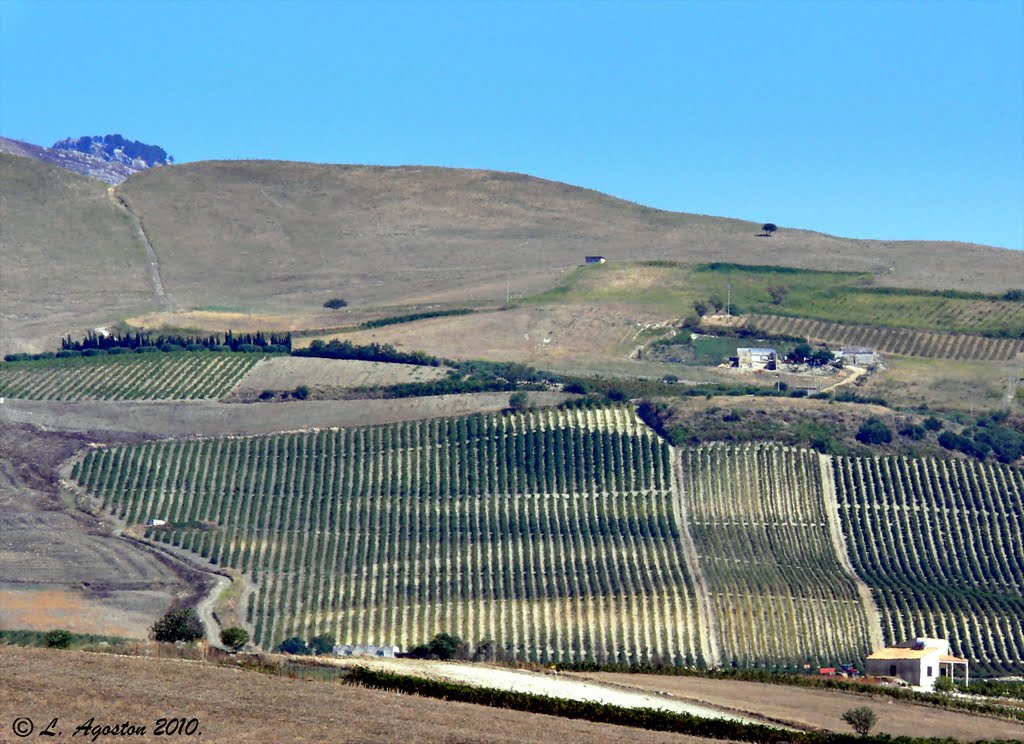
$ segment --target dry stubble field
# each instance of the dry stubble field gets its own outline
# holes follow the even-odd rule
[[[378,743],[435,742],[446,744],[481,742],[520,744],[524,741],[599,742],[696,744],[712,740],[437,700],[347,686],[341,683],[297,680],[185,661],[163,660],[0,646],[0,742],[19,741],[10,734],[13,719],[24,716],[43,726],[56,716],[67,740],[73,729],[94,716],[96,724],[147,723],[151,734],[155,718],[175,716],[200,719],[201,742],[353,742]],[[166,741],[166,737],[146,736],[131,741]]]
[[[963,740],[990,739],[1024,740],[1024,724],[899,701],[886,697],[867,697],[856,694],[732,680],[712,680],[693,677],[683,677],[605,673],[588,673],[575,676],[608,684],[622,685],[630,688],[663,692],[683,699],[703,702],[742,712],[755,712],[782,721],[849,733],[849,728],[841,719],[841,715],[850,708],[868,705],[879,715],[875,732],[894,736],[953,737]]]
[[[374,386],[386,386],[404,383],[424,382],[443,378],[447,370],[443,368],[418,365],[349,360],[293,357],[277,357],[261,361],[240,380],[233,392],[240,395],[267,390],[287,390],[303,384],[315,389],[345,389]]]

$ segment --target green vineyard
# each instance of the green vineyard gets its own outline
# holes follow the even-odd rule
[[[808,661],[815,664],[864,658],[870,651],[868,621],[852,575],[843,571],[833,542],[823,492],[821,459],[816,451],[761,444],[741,446],[710,445],[680,451],[684,506],[713,610],[723,663],[744,667],[798,668]]]
[[[754,314],[747,317],[747,323],[762,332],[775,335],[798,336],[831,344],[858,345],[872,347],[883,353],[930,358],[987,361],[1005,361],[1024,351],[1024,340],[1008,338],[996,338],[974,335],[868,325],[858,325],[813,319]]]
[[[516,417],[475,416],[368,428],[200,441],[165,442],[93,451],[75,471],[75,478],[88,490],[102,496],[106,507],[133,524],[155,516],[168,520],[170,529],[151,528],[149,536],[244,571],[257,586],[248,609],[257,642],[268,648],[288,636],[330,632],[341,642],[410,646],[446,629],[472,641],[495,639],[511,656],[540,660],[652,661],[656,656],[675,663],[702,662],[691,581],[680,554],[672,502],[669,448],[637,420],[629,408],[596,411],[555,411]]]
[[[882,612],[884,633],[887,643],[922,636],[948,638],[957,653],[970,659],[981,673],[1021,673],[1024,661],[1024,476],[1018,469],[976,461],[896,458],[837,458],[834,463],[840,513],[854,568],[873,590]]]
[[[516,415],[479,415],[359,428],[155,442],[91,450],[73,469],[73,480],[129,525],[162,518],[168,524],[147,529],[147,537],[242,572],[253,587],[246,610],[257,644],[271,648],[286,637],[331,634],[342,643],[413,646],[444,630],[474,643],[492,639],[508,657],[542,662],[673,663],[790,670],[862,659],[877,646],[923,635],[945,637],[983,673],[1021,672],[1024,647],[1024,476],[1013,468],[958,460],[824,457],[813,451],[768,444],[670,448],[624,406],[597,410],[546,410]]]
[[[0,397],[40,400],[110,400],[133,399],[141,400],[218,398],[228,393],[263,356],[258,354],[198,352],[127,354],[109,356],[80,357],[0,363]]]

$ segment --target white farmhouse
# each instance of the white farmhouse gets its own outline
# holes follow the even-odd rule
[[[859,346],[850,346],[848,347],[842,347],[837,355],[845,364],[849,364],[857,366],[869,366],[877,364],[879,361],[878,353],[873,349],[869,347]]]
[[[941,676],[953,677],[957,666],[962,666],[965,685],[969,680],[968,663],[966,659],[951,655],[948,641],[944,639],[926,638],[916,638],[893,647],[882,648],[868,656],[866,672],[868,676],[883,676],[900,678],[915,687],[932,689],[936,680]]]
[[[340,644],[334,646],[333,651],[335,655],[344,657],[363,656],[368,656],[390,658],[394,658],[396,654],[401,652],[401,648],[396,646],[386,645],[381,646],[354,644]]]
[[[736,366],[742,369],[763,369],[774,370],[777,366],[778,355],[775,349],[767,348],[742,347],[737,349]]]

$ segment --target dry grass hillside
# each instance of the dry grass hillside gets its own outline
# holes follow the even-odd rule
[[[266,325],[292,327],[288,319],[317,318],[326,299],[344,297],[356,313],[436,303],[481,304],[504,302],[507,281],[514,296],[552,286],[588,254],[603,254],[616,262],[642,259],[709,260],[867,271],[882,285],[995,291],[1019,284],[1024,272],[1024,252],[947,242],[889,242],[846,239],[782,226],[772,238],[758,237],[759,223],[651,209],[590,190],[513,173],[429,167],[372,167],[261,161],[213,161],[153,169],[137,174],[108,194],[106,185],[26,157],[0,152],[2,249],[0,353],[49,347],[61,333],[73,333],[149,311],[202,309],[261,313]],[[135,211],[156,254],[149,258],[135,222],[121,202]]]
[[[109,200],[105,183],[24,157],[0,152],[0,350],[3,354],[11,350],[41,350],[52,345],[52,336],[67,332],[78,332],[126,314],[156,308],[148,276],[146,254],[136,238],[126,214]]]
[[[716,260],[876,272],[880,283],[896,286],[990,290],[1006,287],[1024,275],[1024,253],[964,244],[933,242],[886,242],[845,239],[783,227],[771,238],[758,238],[759,223],[654,210],[579,187],[512,173],[428,167],[367,167],[260,161],[213,161],[156,169],[135,175],[121,187],[140,216],[161,259],[167,288],[183,306],[229,305],[245,309],[307,310],[336,295],[364,305],[504,299],[506,277],[511,274],[514,292],[538,289],[556,279],[558,270],[577,266],[586,254],[603,254],[614,260],[667,258],[686,261]]]

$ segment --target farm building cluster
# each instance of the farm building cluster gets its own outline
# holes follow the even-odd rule
[[[360,657],[364,656],[390,658],[395,658],[396,654],[401,652],[400,647],[389,645],[383,645],[339,644],[334,646],[333,652],[336,656],[347,657]]]
[[[775,348],[741,347],[737,349],[737,356],[732,358],[733,366],[743,369],[752,369],[777,370],[780,359],[780,353]],[[856,347],[843,347],[834,355],[845,364],[857,366],[871,366],[879,363],[879,356],[873,348],[858,346]]]

